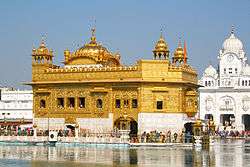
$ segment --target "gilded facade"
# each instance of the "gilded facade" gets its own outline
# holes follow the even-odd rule
[[[47,48],[43,40],[39,47],[32,50],[32,80],[29,84],[32,86],[34,94],[34,120],[39,128],[63,128],[67,125],[78,125],[82,128],[97,131],[107,131],[111,130],[115,127],[119,129],[129,128],[135,133],[147,130],[163,129],[179,129],[183,127],[184,122],[195,115],[197,111],[197,73],[187,62],[186,46],[183,49],[180,42],[171,59],[168,46],[162,35],[156,43],[151,60],[139,60],[132,66],[128,66],[122,65],[119,52],[114,54],[96,41],[95,29],[92,29],[92,33],[90,41],[75,51],[71,52],[68,50],[64,50],[64,66],[58,66],[53,63],[53,51]]]

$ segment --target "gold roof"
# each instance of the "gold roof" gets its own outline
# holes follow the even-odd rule
[[[180,40],[178,46],[176,49],[174,53],[174,57],[177,58],[184,58],[184,50],[181,45],[181,44]]]
[[[168,46],[164,39],[162,35],[162,32],[159,40],[158,40],[155,46],[155,49],[153,50],[154,54],[156,52],[168,52],[169,51]]]
[[[44,39],[42,39],[40,45],[37,49],[35,48],[32,49],[32,55],[35,55],[33,56],[38,55],[42,55],[53,56],[53,51],[48,49],[46,46]]]
[[[107,64],[111,65],[113,64],[108,62],[112,61],[114,64],[112,65],[120,65],[120,56],[117,56],[112,54],[104,47],[100,44],[97,43],[95,34],[95,30],[96,29],[92,28],[92,34],[90,42],[81,47],[71,54],[70,54],[69,50],[65,50],[64,55],[65,53],[65,64],[70,64],[74,59],[85,58],[93,60],[95,63],[102,64]],[[87,65],[89,62],[88,60],[88,62]]]
[[[83,46],[83,47],[80,48],[76,51],[87,51],[91,53],[92,52],[99,52],[97,51],[101,52],[105,51],[108,52],[108,50],[100,44],[99,45],[96,41],[95,30],[94,28],[91,29],[92,31],[91,41]]]

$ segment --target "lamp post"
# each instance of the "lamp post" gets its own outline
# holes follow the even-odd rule
[[[49,142],[49,137],[50,125],[50,119],[49,121],[50,117],[49,113],[50,114],[49,110],[48,109],[48,139],[47,139]]]
[[[125,143],[129,142],[129,134],[130,130],[128,128],[128,121],[129,123],[128,119],[128,115],[126,111],[125,111],[122,116],[121,119],[122,121],[120,127],[122,124],[122,128],[121,126],[119,131],[121,135],[121,142]],[[125,124],[125,128],[124,126]]]
[[[36,137],[37,137],[37,126],[35,122],[33,125],[33,136]]]
[[[209,121],[209,141],[212,146],[214,143],[215,128],[215,125],[213,120],[211,118]]]
[[[79,135],[79,125],[80,124],[76,123],[75,128],[75,138],[78,139]]]
[[[194,140],[194,145],[197,147],[201,147],[202,145],[202,131],[203,127],[202,123],[200,119],[197,119],[194,124],[193,127],[194,134],[194,138],[195,142]]]
[[[123,130],[128,130],[128,120],[127,119],[128,115],[126,111],[125,111],[123,115],[125,125],[125,129]]]
[[[5,127],[4,132],[5,130],[4,134],[7,135],[7,126],[6,122],[7,124],[6,117],[4,115],[4,123]]]

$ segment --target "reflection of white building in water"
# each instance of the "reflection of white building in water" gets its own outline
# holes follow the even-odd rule
[[[32,90],[14,90],[11,88],[0,88],[0,125],[7,126],[11,125],[30,124],[32,125],[33,113],[32,114],[33,102],[33,95]]]
[[[199,88],[200,94],[200,119],[213,119],[216,125],[218,125],[221,130],[225,128],[226,129],[230,130],[231,128],[239,130],[250,130],[250,66],[247,62],[247,58],[245,53],[243,49],[243,45],[241,41],[237,38],[232,30],[230,36],[224,42],[222,48],[219,53],[218,59],[219,63],[218,69],[215,69],[211,64],[206,68],[204,73],[202,77],[199,82],[205,87]]]

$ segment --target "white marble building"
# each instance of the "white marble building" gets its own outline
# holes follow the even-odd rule
[[[15,90],[12,88],[0,88],[0,121],[1,125],[17,125],[24,124],[32,126],[33,114],[32,110],[33,108],[33,95],[32,90]]]
[[[243,43],[236,37],[232,29],[231,35],[224,41],[222,48],[219,52],[218,59],[219,63],[217,69],[210,64],[205,70],[203,75],[198,84],[205,86],[200,88],[199,87],[200,97],[200,118],[207,120],[212,118],[220,130],[225,129],[250,130],[250,67],[247,63],[247,57],[244,51]]]

